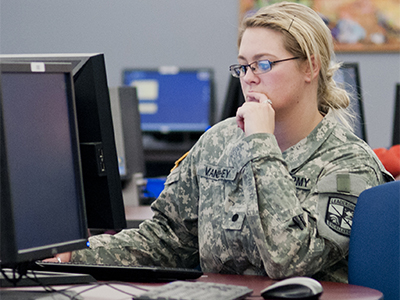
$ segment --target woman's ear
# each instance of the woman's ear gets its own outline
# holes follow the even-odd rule
[[[314,79],[318,77],[320,69],[320,64],[319,60],[316,59],[314,55],[312,55],[310,61],[306,61],[305,72],[305,79],[307,83],[309,83],[313,81]]]

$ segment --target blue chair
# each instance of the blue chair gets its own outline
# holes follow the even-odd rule
[[[355,209],[349,247],[349,283],[372,288],[381,291],[384,295],[384,300],[400,300],[400,294],[399,288],[400,284],[400,226],[399,222],[400,218],[400,181],[396,181],[377,186],[364,191],[360,195]]]

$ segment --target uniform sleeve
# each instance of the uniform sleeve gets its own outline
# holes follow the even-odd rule
[[[196,267],[199,263],[197,231],[197,196],[196,181],[195,174],[192,174],[188,158],[168,176],[164,189],[157,200],[152,205],[154,215],[153,219],[144,221],[138,229],[128,229],[114,235],[102,235],[94,236],[89,239],[90,248],[73,252],[71,261],[102,264],[145,265],[150,265],[172,267]]]
[[[248,199],[257,199],[256,203],[250,200],[248,212],[250,224],[268,276],[276,279],[294,276],[310,276],[335,264],[347,256],[352,214],[359,194],[363,189],[383,183],[378,167],[365,151],[352,152],[344,149],[335,149],[337,154],[329,163],[321,158],[320,164],[324,166],[319,170],[318,181],[311,189],[305,199],[299,199],[296,193],[296,186],[275,140],[270,136],[247,137],[251,151],[251,160],[244,166],[244,187]]]

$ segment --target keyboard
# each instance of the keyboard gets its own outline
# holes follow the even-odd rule
[[[163,300],[205,300],[203,299],[212,300],[235,300],[244,299],[254,291],[245,286],[228,285],[219,283],[201,282],[175,281],[152,289],[139,296],[134,298],[136,300],[148,300],[152,299]]]
[[[197,279],[204,273],[196,269],[182,268],[172,268],[153,266],[134,266],[112,265],[101,265],[74,263],[39,262],[37,262],[30,268],[35,270],[42,271],[64,272],[69,273],[88,274],[92,276],[97,280],[104,281],[144,282],[166,282],[178,280]]]

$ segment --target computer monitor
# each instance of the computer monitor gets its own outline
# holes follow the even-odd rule
[[[393,124],[392,141],[392,145],[396,145],[400,144],[400,83],[396,83],[395,99],[395,103]]]
[[[340,68],[334,75],[334,79],[339,86],[343,88],[349,93],[350,97],[350,102],[349,109],[355,117],[353,124],[354,133],[360,138],[367,142],[366,127],[364,114],[362,93],[360,81],[359,68],[357,63],[344,63]]]
[[[159,132],[163,133],[178,132],[203,132],[209,128],[214,122],[214,103],[213,70],[209,68],[187,69],[181,69],[173,67],[162,67],[158,69],[145,69],[137,68],[123,70],[123,84],[127,86],[136,86],[138,93],[139,105],[139,109],[141,117],[141,127],[144,132]]]
[[[228,87],[224,102],[223,108],[220,119],[223,120],[227,118],[236,116],[237,109],[241,106],[242,106],[245,101],[243,93],[241,86],[240,79],[232,76],[230,76]]]
[[[120,177],[123,183],[130,180],[134,174],[145,174],[145,162],[142,138],[142,133],[141,128],[136,87],[122,86],[110,88],[110,97],[113,120],[114,129]]]
[[[88,54],[40,54],[0,55],[2,61],[70,63],[73,67],[73,77],[74,83],[82,166],[88,226],[92,229],[111,229],[118,230],[126,227],[125,213],[117,159],[112,117],[105,64],[104,54],[98,53]]]
[[[27,264],[32,261],[52,256],[57,253],[75,250],[86,247],[87,239],[87,229],[76,117],[74,103],[72,69],[70,64],[28,63],[7,63],[0,61],[1,72],[0,87],[1,191],[0,210],[1,214],[0,257],[2,273],[5,267],[19,270],[23,274]],[[14,283],[17,284],[18,279],[14,278]],[[5,279],[1,278],[2,287]]]

